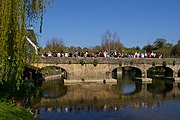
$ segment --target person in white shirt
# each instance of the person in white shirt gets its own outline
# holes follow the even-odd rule
[[[49,50],[48,55],[48,57],[52,57],[52,54]]]
[[[59,51],[57,54],[57,57],[61,57],[61,55]]]
[[[67,51],[66,53],[65,51],[65,57],[68,57],[69,56]]]
[[[154,54],[152,50],[151,54],[151,58],[154,58]]]
[[[106,51],[103,53],[105,58],[107,57],[107,51]]]

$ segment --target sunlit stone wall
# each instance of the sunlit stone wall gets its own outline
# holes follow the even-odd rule
[[[136,59],[128,58],[56,58],[52,57],[50,58],[44,58],[37,62],[31,64],[36,67],[41,68],[48,66],[55,66],[63,68],[67,73],[67,79],[75,80],[79,80],[98,79],[111,79],[112,77],[112,71],[116,68],[120,67],[119,65],[120,61],[122,63],[122,67],[126,66],[130,66],[135,67],[141,70],[143,75],[141,76],[143,77],[147,77],[147,70],[152,67],[153,67],[153,62],[155,62],[155,66],[162,66],[162,63],[165,61],[167,65],[165,66],[170,68],[174,71],[173,75],[176,77],[180,68],[180,58],[160,58],[162,59],[156,58],[143,58],[145,59],[140,58]],[[97,64],[95,67],[94,63],[94,60],[97,60]],[[172,63],[175,61],[175,64]]]

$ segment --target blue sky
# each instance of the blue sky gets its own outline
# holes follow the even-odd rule
[[[117,32],[120,38],[121,43],[126,47],[133,47],[138,46],[143,47],[144,45],[151,44],[158,38],[163,38],[167,39],[167,42],[175,44],[177,43],[178,39],[180,39],[180,0],[55,0],[54,4],[49,6],[44,16],[43,25],[43,31],[40,35],[39,40],[40,46],[45,47],[47,39],[51,40],[54,36],[54,38],[62,39],[65,45],[68,46],[93,47],[97,45],[101,45],[101,39],[103,34],[108,30],[112,32]],[[39,32],[39,26],[37,25],[33,27],[35,27],[35,32]]]

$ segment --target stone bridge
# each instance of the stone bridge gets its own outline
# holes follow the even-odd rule
[[[180,77],[179,72],[180,74],[180,58],[160,58],[162,59],[156,58],[140,58],[136,59],[130,58],[69,58],[71,57],[65,58],[57,58],[51,57],[53,58],[44,58],[38,61],[31,64],[33,66],[41,69],[45,67],[52,66],[60,67],[61,69],[65,71],[67,76],[66,80],[93,80],[112,79],[112,71],[117,68],[126,67],[132,67],[136,69],[140,70],[141,76],[143,78],[147,78],[147,71],[151,68],[153,68],[153,62],[155,66],[162,66],[163,62],[167,63],[166,64],[166,68],[167,68],[172,72],[172,76],[170,77],[176,77],[176,78]]]

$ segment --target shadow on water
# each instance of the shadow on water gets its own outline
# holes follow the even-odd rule
[[[167,82],[163,79],[156,79],[158,78],[152,80],[152,84],[148,84],[147,86],[147,90],[152,93],[157,94],[161,94],[166,93],[172,91],[173,87],[173,83],[171,82]]]
[[[67,86],[65,86],[63,80],[61,79],[56,79],[48,81],[47,81],[43,83],[42,88],[42,97],[47,98],[57,98],[61,97],[66,94],[67,88]]]

